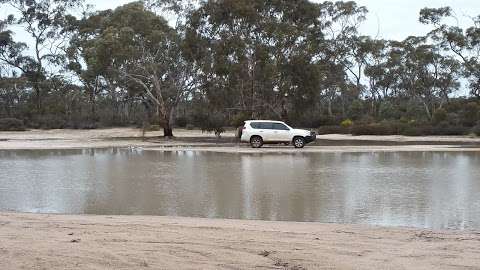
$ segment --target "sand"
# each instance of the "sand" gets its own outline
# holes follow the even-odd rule
[[[457,269],[480,269],[480,231],[436,231],[407,228],[387,228],[357,225],[204,219],[194,218],[131,216],[88,216],[0,213],[0,269],[193,269]],[[138,147],[153,151],[209,151],[239,153],[364,152],[383,151],[480,151],[480,139],[467,137],[445,137],[359,136],[333,135],[319,136],[320,140],[328,141],[327,145],[313,145],[299,151],[290,147],[269,146],[258,150],[236,143],[233,138],[233,131],[227,134],[218,142],[213,135],[197,131],[177,130],[175,140],[160,139],[161,132],[150,132],[144,140],[140,131],[136,129],[121,128],[88,131],[66,130],[15,132],[0,132],[0,150],[37,149],[62,149],[112,147]],[[336,145],[332,142],[354,141],[353,145]],[[391,142],[402,142],[406,145],[387,145]],[[367,145],[375,141],[378,145]]]
[[[403,228],[384,228],[355,225],[229,220],[218,220],[164,217],[128,216],[73,216],[2,213],[0,217],[0,269],[480,269],[480,232],[440,231],[436,232]]]
[[[278,146],[267,146],[261,149],[252,149],[246,144],[239,144],[234,137],[234,131],[227,131],[219,141],[212,133],[203,133],[198,130],[175,130],[176,139],[170,140],[161,138],[162,132],[148,132],[143,139],[141,130],[130,128],[114,128],[112,129],[84,130],[33,130],[25,132],[0,132],[0,150],[41,149],[70,149],[93,148],[122,147],[140,147],[147,150],[168,151],[183,151],[187,150],[238,153],[295,153],[302,152],[306,153],[315,152],[363,152],[382,151],[386,152],[401,151],[480,151],[480,138],[476,137],[458,136],[445,137],[437,136],[417,137],[395,136],[375,136],[325,135],[317,136],[320,143],[309,145],[304,149],[299,150],[292,147]],[[342,142],[349,142],[348,145],[342,145]]]

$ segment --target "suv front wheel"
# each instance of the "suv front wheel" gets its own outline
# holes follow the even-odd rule
[[[293,140],[293,144],[295,148],[304,148],[306,144],[306,142],[305,138],[301,137],[295,137]]]
[[[263,145],[263,139],[259,136],[253,136],[252,138],[251,136],[250,143],[253,148],[261,148]]]

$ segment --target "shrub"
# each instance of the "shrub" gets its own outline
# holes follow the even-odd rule
[[[317,133],[318,135],[335,134],[350,134],[350,128],[345,128],[341,126],[322,126],[317,129]]]
[[[478,120],[477,117],[480,111],[480,107],[477,103],[473,102],[469,102],[464,108],[462,114],[462,119],[463,125],[469,126],[472,127],[476,124]]]
[[[0,131],[25,131],[25,127],[23,121],[15,118],[2,118],[4,119],[0,119]]]
[[[386,119],[397,119],[401,117],[401,113],[397,107],[393,104],[387,101],[383,102],[382,102],[379,108],[379,114],[381,118]]]
[[[233,117],[230,122],[230,124],[234,127],[238,127],[243,125],[245,121],[249,120],[251,117],[250,113],[242,112],[233,116]]]
[[[408,125],[401,129],[399,133],[400,135],[409,136],[423,136],[432,135],[433,131],[431,126],[430,125],[418,126],[412,125]]]
[[[374,124],[366,124],[354,125],[352,128],[352,134],[356,136],[363,135],[393,135],[397,134],[397,133],[393,126],[389,124],[382,124],[376,123]]]
[[[214,132],[217,137],[218,137],[222,136],[220,135],[225,132],[224,128],[227,124],[226,118],[224,117],[222,113],[214,113],[210,114],[198,114],[194,116],[195,123],[198,123],[199,127],[201,128],[203,132]]]
[[[434,124],[438,124],[447,120],[448,114],[446,110],[442,108],[436,110],[433,115],[433,122]]]
[[[358,117],[365,114],[362,112],[364,111],[364,107],[362,101],[358,100],[354,100],[351,104],[348,116],[352,118],[353,119],[358,120]]]
[[[182,116],[183,117],[178,117],[175,122],[177,127],[184,128],[187,126],[188,122],[187,118]]]
[[[472,129],[472,133],[478,136],[480,136],[480,123],[478,124]]]
[[[189,123],[189,124],[186,125],[186,129],[188,130],[192,130],[196,127],[194,125]]]
[[[345,119],[347,120],[342,121],[340,125],[341,127],[346,128],[351,128],[349,127],[353,126],[353,121],[349,119]]]
[[[38,116],[33,119],[29,124],[31,127],[39,129],[62,129],[66,127],[67,125],[65,119],[62,119],[64,118],[56,115],[48,114],[46,115]],[[82,127],[78,127],[82,129],[84,125],[83,124]]]
[[[431,136],[432,135],[452,136],[459,135],[467,135],[469,132],[469,128],[463,126],[455,125],[451,125],[447,122],[444,122],[439,125],[435,127],[432,128]]]

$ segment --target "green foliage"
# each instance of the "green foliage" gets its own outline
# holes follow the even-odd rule
[[[478,136],[480,136],[480,124],[478,124],[472,129],[472,133]]]
[[[196,114],[192,117],[194,118],[194,122],[201,128],[203,132],[214,132],[217,137],[220,137],[222,133],[226,132],[225,131],[224,127],[228,124],[227,119],[220,113],[198,113],[200,114]]]
[[[351,134],[351,129],[340,126],[322,126],[317,129],[317,133],[318,135],[337,134]]]
[[[418,123],[412,122],[408,123],[396,122],[383,122],[379,123],[354,125],[352,129],[352,135],[394,135],[417,136],[422,136],[437,135],[441,136],[460,135],[467,135],[469,130],[469,129],[463,126],[456,125],[452,125],[447,122],[443,122],[435,126],[433,126],[427,123]]]
[[[435,125],[445,121],[447,120],[448,114],[446,110],[442,108],[440,108],[435,111],[433,115],[433,122]]]
[[[439,125],[432,128],[432,133],[427,135],[431,135],[450,136],[457,136],[468,135],[470,129],[464,126],[454,125],[452,125],[448,123],[443,123]]]
[[[175,122],[177,127],[184,128],[187,126],[188,122],[188,121],[187,117],[181,116],[183,117],[178,117]]]
[[[340,124],[340,126],[344,128],[348,128],[352,127],[354,123],[353,122],[351,119],[345,119],[347,120],[343,120]]]
[[[349,117],[355,120],[358,120],[363,114],[364,116],[364,107],[363,103],[359,100],[355,100],[351,103],[349,111]]]
[[[465,126],[473,127],[479,120],[478,116],[480,112],[480,105],[477,104],[479,103],[474,102],[470,102],[468,103],[467,103],[462,112],[462,121]]]
[[[398,119],[402,117],[402,112],[399,107],[393,104],[389,101],[385,101],[380,104],[379,109],[379,118],[383,120],[391,120]]]
[[[67,127],[67,123],[65,119],[62,117],[58,115],[52,114],[46,114],[48,115],[43,115],[34,117],[28,124],[28,126],[29,126],[36,129],[62,129]]]
[[[362,124],[354,125],[351,130],[352,134],[353,135],[357,136],[364,135],[393,135],[397,134],[396,130],[389,124],[378,123],[374,123],[372,124]]]
[[[0,119],[0,131],[25,131],[25,127],[23,121],[18,119],[12,118],[4,118]]]
[[[251,119],[251,114],[246,113],[244,112],[240,112],[242,113],[235,114],[230,122],[231,126],[236,127],[242,126],[244,123],[246,121]]]

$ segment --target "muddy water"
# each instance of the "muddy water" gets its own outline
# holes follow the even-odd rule
[[[348,223],[444,229],[480,229],[480,153],[350,153],[284,154],[229,154],[193,152],[162,152],[110,149],[106,150],[80,150],[0,151],[0,211],[83,214],[128,215],[164,215],[198,217]]]

